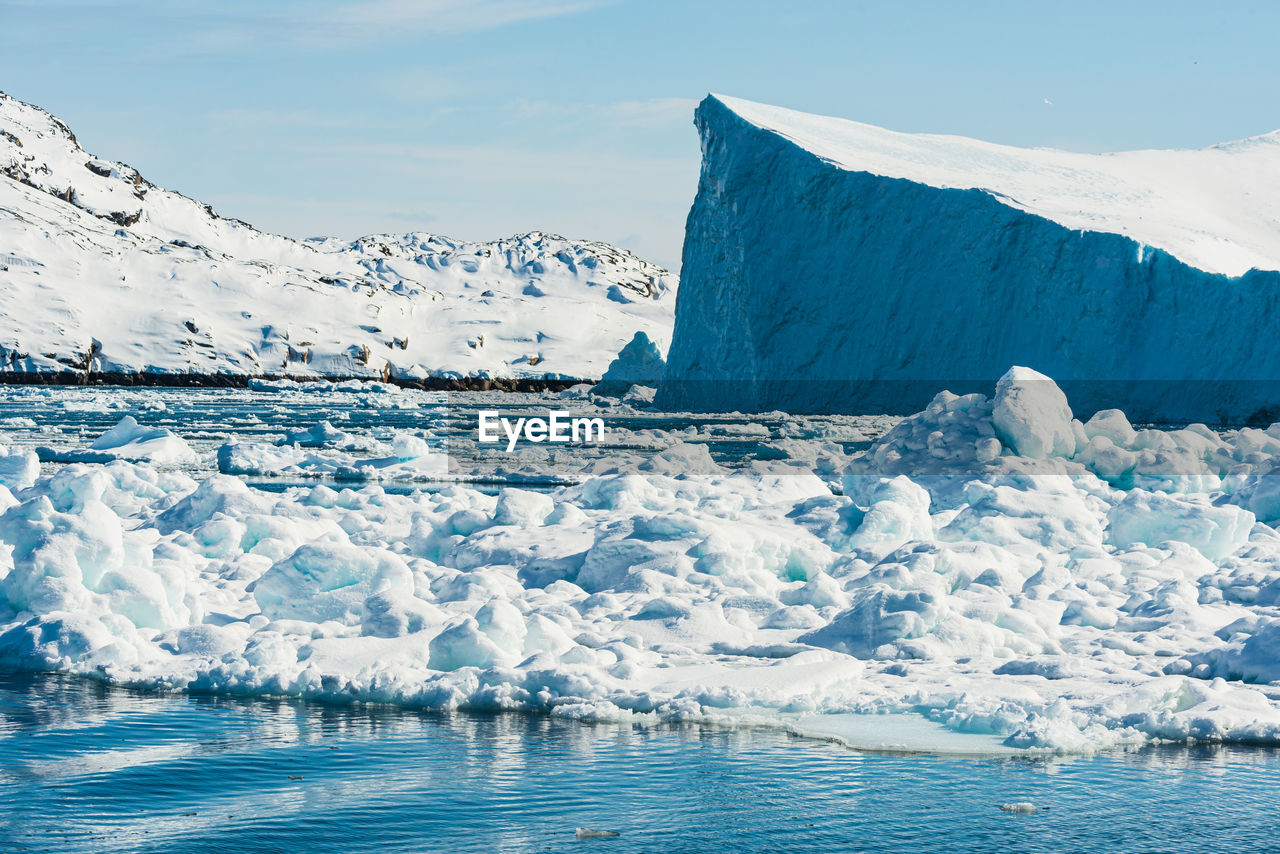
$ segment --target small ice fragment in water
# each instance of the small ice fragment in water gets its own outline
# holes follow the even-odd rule
[[[1001,811],[1009,813],[1028,814],[1037,812],[1039,808],[1030,802],[1014,802],[1002,804],[1000,808]]]
[[[600,830],[580,827],[575,829],[575,839],[580,840],[603,838],[612,838],[620,836],[619,832],[608,830]]]

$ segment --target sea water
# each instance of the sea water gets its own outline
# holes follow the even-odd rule
[[[902,851],[1273,851],[1280,823],[1274,807],[1280,752],[1242,747],[1151,748],[1084,758],[1048,760],[959,758],[864,752],[771,730],[677,725],[642,727],[583,723],[529,715],[446,715],[391,708],[132,692],[65,676],[0,675],[0,850],[83,852],[330,851],[334,852],[501,851],[647,852]],[[619,836],[577,840],[577,828],[613,831]],[[1011,803],[1031,803],[1037,812],[1023,815],[1000,810]]]

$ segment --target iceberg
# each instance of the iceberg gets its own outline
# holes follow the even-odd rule
[[[616,397],[624,396],[633,386],[655,387],[661,379],[665,370],[665,362],[657,345],[642,331],[638,331],[610,364],[600,382],[591,389],[592,393]]]
[[[695,113],[704,155],[698,193],[688,219],[675,327],[657,405],[668,409],[909,414],[925,406],[939,387],[960,394],[986,390],[1013,363],[1051,375],[1081,413],[1121,407],[1137,422],[1270,422],[1280,406],[1280,348],[1269,327],[1280,293],[1280,132],[1191,151],[1138,151],[1099,155],[1011,147],[958,137],[904,133],[713,95]]]

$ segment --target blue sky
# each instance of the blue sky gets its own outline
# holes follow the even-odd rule
[[[536,229],[617,243],[653,260],[677,268],[684,221],[696,186],[699,150],[690,112],[709,90],[911,131],[958,133],[1002,142],[1095,151],[1143,147],[1196,147],[1280,128],[1280,60],[1275,59],[1280,4],[1271,2],[1093,2],[912,2],[709,0],[317,0],[311,2],[0,0],[0,90],[53,111],[70,124],[89,151],[137,166],[146,177],[269,230],[299,236],[421,230],[483,240]]]

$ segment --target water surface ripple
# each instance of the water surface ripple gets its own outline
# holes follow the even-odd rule
[[[1274,803],[1280,781],[1280,752],[1240,747],[1161,748],[1057,761],[956,759],[865,753],[772,731],[669,725],[641,728],[515,715],[445,715],[379,707],[337,707],[311,703],[135,693],[59,676],[0,674],[0,850],[79,852],[368,851],[585,852],[964,851],[1273,851],[1280,827]],[[1000,804],[1027,800],[1043,808],[1032,816],[1003,813]],[[574,840],[577,826],[618,831],[617,838]]]

